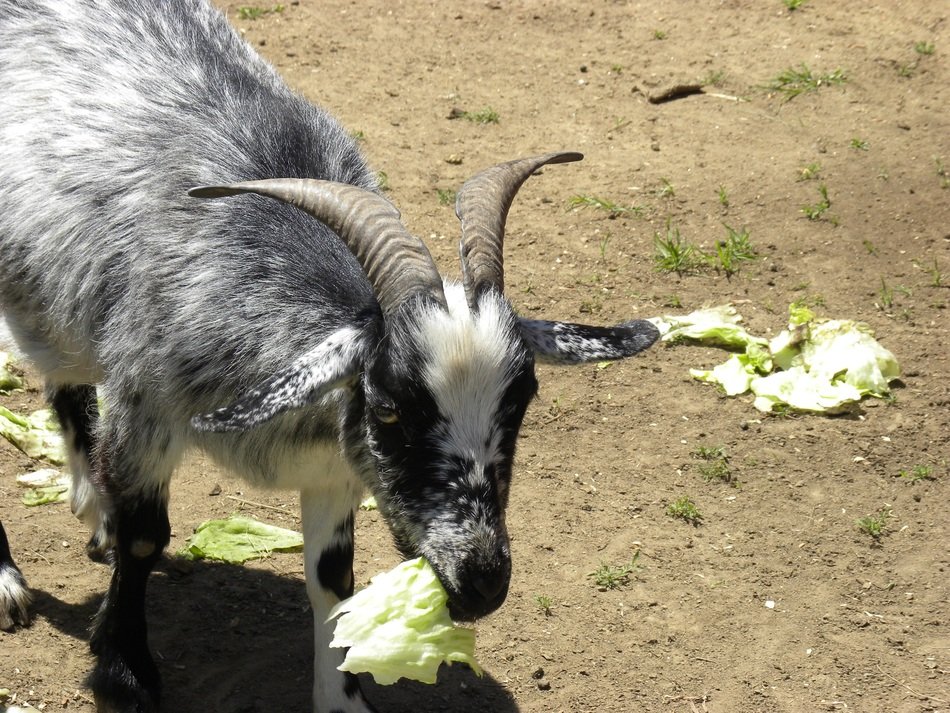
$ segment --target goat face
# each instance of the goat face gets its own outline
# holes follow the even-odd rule
[[[379,348],[363,374],[366,438],[378,477],[371,487],[402,552],[408,557],[424,555],[433,566],[448,593],[453,616],[473,619],[491,612],[501,604],[507,592],[511,566],[505,515],[516,440],[525,411],[537,389],[533,357],[520,335],[517,319],[505,299],[493,291],[483,296],[475,313],[471,312],[461,288],[448,286],[445,292],[448,308],[415,305],[391,316]]]
[[[257,192],[292,204],[318,218],[337,232],[359,261],[378,299],[382,319],[363,326],[343,325],[289,367],[231,406],[192,420],[202,430],[246,430],[284,411],[316,404],[332,389],[352,385],[353,395],[343,423],[344,449],[375,496],[401,550],[408,556],[426,556],[449,594],[453,616],[472,619],[494,611],[506,597],[511,569],[505,514],[516,440],[526,408],[536,392],[534,357],[562,363],[624,358],[649,347],[659,335],[654,326],[642,320],[608,328],[519,319],[503,295],[502,243],[505,219],[515,192],[532,173],[545,164],[579,160],[580,154],[558,153],[501,164],[474,176],[460,190],[455,208],[463,226],[460,245],[463,285],[444,284],[425,246],[401,225],[398,211],[382,197],[349,185],[310,180],[275,180],[193,189],[191,195],[210,198]]]

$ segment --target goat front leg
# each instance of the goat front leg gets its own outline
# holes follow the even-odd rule
[[[28,625],[30,620],[28,608],[32,597],[21,572],[14,561],[2,523],[0,523],[0,630],[13,630],[17,624],[24,626]]]
[[[167,508],[168,484],[180,450],[169,433],[158,427],[153,420],[123,412],[124,403],[107,405],[105,420],[99,432],[95,477],[109,497],[114,534],[113,568],[110,586],[95,620],[90,645],[97,661],[88,681],[93,691],[98,713],[152,713],[158,710],[160,691],[160,676],[148,648],[145,603],[147,578],[171,538]]]
[[[334,622],[327,623],[326,619],[333,605],[352,595],[354,586],[353,571],[353,543],[354,517],[359,491],[355,485],[346,489],[346,495],[341,498],[341,493],[322,490],[301,492],[301,503],[304,538],[305,571],[307,590],[314,616],[314,677],[313,702],[315,713],[372,713],[376,710],[365,700],[355,675],[337,670],[344,658],[344,649],[329,647],[333,632]]]
[[[165,493],[140,494],[135,499],[114,501],[115,532],[114,565],[110,587],[98,613],[90,643],[97,662],[89,680],[99,713],[150,713],[157,710],[160,693],[160,676],[148,648],[145,603],[147,578],[169,541],[170,531]]]

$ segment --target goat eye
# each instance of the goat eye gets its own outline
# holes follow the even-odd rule
[[[386,425],[392,425],[399,422],[399,416],[396,410],[386,407],[374,407],[373,412],[376,419],[380,422]]]

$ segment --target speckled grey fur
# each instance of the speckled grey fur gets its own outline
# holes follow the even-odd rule
[[[87,416],[92,433],[88,472],[99,488],[84,492],[82,506],[114,531],[118,570],[91,641],[99,659],[91,680],[105,707],[153,710],[159,679],[143,641],[124,638],[117,611],[137,611],[140,605],[114,606],[128,577],[145,578],[169,536],[165,507],[172,473],[186,447],[196,445],[239,474],[257,483],[301,490],[308,585],[316,626],[314,705],[354,713],[372,710],[326,652],[325,614],[336,595],[314,574],[324,553],[349,551],[339,539],[363,489],[372,489],[400,548],[408,555],[426,554],[435,565],[457,614],[477,618],[502,604],[512,568],[504,515],[520,421],[535,391],[534,355],[564,363],[628,356],[650,346],[656,335],[640,323],[608,329],[518,320],[506,298],[491,288],[469,303],[455,283],[446,282],[449,308],[415,299],[384,315],[359,264],[330,228],[288,205],[256,196],[201,201],[186,196],[191,187],[269,178],[321,178],[375,190],[375,178],[347,132],[326,113],[292,92],[205,0],[66,0],[0,0],[0,302],[15,338],[43,372],[53,395],[72,385],[99,384],[104,410]],[[7,566],[0,604],[19,618],[24,586],[12,585]]]

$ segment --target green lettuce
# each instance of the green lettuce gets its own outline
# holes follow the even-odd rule
[[[474,656],[475,632],[471,629],[457,626],[451,619],[446,605],[448,597],[431,566],[423,557],[404,562],[388,572],[376,575],[368,586],[334,607],[326,621],[337,620],[331,647],[350,647],[339,670],[370,673],[378,684],[390,685],[402,677],[431,684],[436,682],[438,669],[442,662],[462,662],[469,666],[480,676],[482,672]]]
[[[649,319],[660,331],[662,340],[674,343],[684,341],[700,343],[705,345],[744,350],[748,345],[753,344],[764,347],[768,344],[768,340],[749,334],[739,323],[743,320],[732,305],[724,305],[716,307],[700,309],[683,316],[674,316],[670,315]]]
[[[755,395],[754,406],[765,413],[782,406],[802,411],[835,413],[866,396],[885,397],[889,392],[889,384],[901,374],[895,356],[874,339],[873,333],[867,325],[850,320],[834,320],[818,319],[808,308],[791,305],[788,328],[767,343],[767,349],[762,348],[758,339],[745,347],[745,353],[731,356],[726,362],[708,370],[690,369],[693,378],[720,385],[728,395],[738,395],[750,391]]]
[[[64,464],[66,459],[65,448],[58,424],[52,412],[47,409],[42,409],[25,416],[13,412],[0,405],[0,434],[31,458],[41,458],[58,465]]]
[[[49,503],[66,501],[69,497],[70,477],[53,468],[47,468],[16,476],[16,480],[18,484],[27,488],[20,500],[27,506],[37,506]]]
[[[769,376],[753,380],[750,385],[751,391],[756,397],[753,404],[759,410],[767,413],[777,406],[786,406],[796,410],[833,413],[840,411],[848,405],[860,400],[861,392],[847,383],[830,381],[819,374],[807,372],[802,366],[793,366],[789,370],[777,372]]]
[[[753,381],[762,374],[767,374],[772,370],[773,364],[770,352],[758,343],[749,343],[743,354],[734,354],[725,362],[709,370],[690,369],[690,374],[696,379],[720,385],[728,396],[740,395],[749,391]]]
[[[9,367],[14,362],[9,352],[0,351],[0,392],[5,393],[18,389],[22,389],[24,385],[22,378],[11,371]]]
[[[301,551],[303,547],[303,538],[301,534],[292,530],[265,524],[254,519],[241,516],[233,516],[226,519],[209,520],[198,526],[179,554],[190,559],[210,559],[239,564],[251,559],[259,559],[275,551]]]

